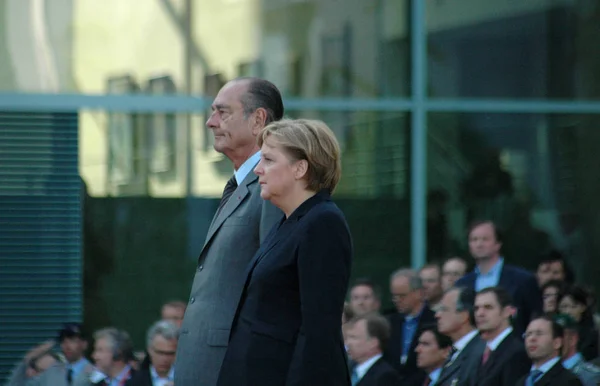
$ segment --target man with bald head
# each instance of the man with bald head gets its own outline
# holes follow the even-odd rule
[[[253,171],[261,156],[257,142],[257,136],[266,125],[283,117],[284,109],[280,92],[271,82],[256,78],[240,78],[229,82],[220,90],[211,107],[212,111],[205,125],[213,132],[215,150],[225,155],[232,163],[234,171],[226,185],[199,256],[190,297],[181,327],[175,366],[175,385],[180,386],[215,386],[227,347],[232,323],[244,283],[246,267],[254,255],[263,239],[275,223],[282,215],[280,211],[260,197],[260,189],[257,177]]]

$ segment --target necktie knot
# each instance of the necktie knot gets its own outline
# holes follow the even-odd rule
[[[540,379],[543,374],[543,372],[537,369],[530,372],[530,377],[532,384],[536,382]]]
[[[486,347],[483,354],[482,359],[482,364],[484,364],[488,361],[492,351],[489,346],[486,345]]]
[[[226,204],[230,197],[236,189],[238,185],[234,174],[227,182],[224,189],[222,197],[217,210],[217,213],[219,213],[225,204]]]
[[[355,366],[352,370],[351,377],[351,382],[352,386],[356,386],[359,380],[358,373]]]

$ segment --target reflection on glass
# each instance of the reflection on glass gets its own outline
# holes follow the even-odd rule
[[[430,96],[439,97],[559,98],[596,99],[600,96],[600,80],[597,75],[600,68],[600,48],[597,43],[600,36],[597,26],[600,22],[599,2],[585,0],[568,1],[538,0],[519,2],[505,2],[489,0],[469,0],[458,2],[427,1],[427,26],[428,40]]]
[[[562,250],[573,265],[578,281],[590,282],[598,266],[596,257],[600,254],[600,246],[597,241],[600,208],[597,193],[600,188],[600,170],[597,159],[597,145],[600,140],[600,133],[596,129],[600,116],[574,116],[519,114],[431,114],[428,160],[428,248],[430,256],[438,258],[452,254],[468,255],[465,232],[467,225],[475,219],[493,219],[504,231],[503,253],[508,260],[532,269],[537,265],[536,258],[551,248]]]

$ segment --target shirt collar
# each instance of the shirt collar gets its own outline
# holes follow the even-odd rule
[[[554,365],[560,361],[560,357],[557,356],[550,360],[549,360],[537,368],[537,370],[542,371],[544,374],[550,370]],[[536,370],[536,366],[532,366],[530,371]]]
[[[490,342],[487,343],[488,348],[489,347],[491,351],[495,351],[497,348],[508,335],[513,331],[513,327],[508,327],[503,331],[494,339]]]
[[[115,383],[120,384],[123,380],[124,379],[129,376],[131,371],[131,367],[128,365],[121,371],[122,372],[113,379],[111,379],[111,383],[117,382]]]
[[[411,321],[419,319],[425,307],[425,305],[423,305],[418,313],[415,315],[414,316],[407,314],[404,317],[406,322],[411,322]]]
[[[377,360],[378,360],[382,357],[381,353],[374,356],[362,363],[356,366],[356,372],[358,379],[361,379]]]
[[[503,267],[504,258],[500,257],[496,264],[485,274],[482,274],[478,266],[475,268],[475,272],[477,276],[479,276],[490,277],[495,275],[499,275]]]
[[[171,381],[174,379],[174,366],[171,367],[168,374],[166,378],[161,378],[158,374],[153,366],[151,366],[150,373],[151,371],[151,376],[153,380],[165,379]]]
[[[236,180],[237,184],[240,185],[255,166],[259,161],[261,156],[261,152],[259,151],[255,153],[244,162],[234,173]]]
[[[436,384],[441,374],[442,368],[438,368],[429,373],[429,377],[431,380],[431,384]]]
[[[454,357],[458,355],[469,343],[478,333],[478,331],[477,330],[473,330],[461,338],[455,343],[454,342],[454,347],[456,351],[454,354]]]
[[[580,362],[584,360],[583,356],[578,352],[577,353],[562,362],[563,366],[567,369],[570,370],[574,367]]]

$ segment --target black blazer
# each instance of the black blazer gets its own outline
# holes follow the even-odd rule
[[[417,368],[416,354],[415,351],[418,341],[420,331],[424,325],[436,323],[434,312],[424,305],[413,340],[412,340],[406,362],[403,366],[401,362],[403,336],[403,327],[405,320],[405,315],[397,313],[390,315],[389,319],[391,328],[391,332],[389,341],[385,356],[386,361],[392,365],[397,370],[403,381],[412,384],[422,383],[426,376],[425,372]]]
[[[456,357],[453,361],[448,361],[445,365],[435,386],[467,386],[475,382],[479,366],[486,344],[477,333]]]
[[[583,383],[579,379],[579,378],[563,367],[560,361],[559,361],[535,383],[535,386],[583,386]],[[525,386],[527,378],[530,374],[526,374],[517,382],[516,386]]]
[[[480,364],[478,367],[477,377],[474,384],[478,386],[514,386],[521,377],[529,373],[531,366],[531,362],[527,354],[523,343],[520,337],[514,331],[509,334],[491,354],[484,366]],[[481,356],[478,360],[481,362]]]
[[[382,358],[381,358],[375,362],[364,375],[356,385],[357,386],[399,386],[402,384],[399,376],[395,369]]]
[[[149,367],[144,367],[137,371],[125,384],[125,386],[153,386],[152,378],[150,374],[150,370]]]
[[[247,277],[233,323],[229,342],[217,385],[222,386],[279,386],[286,385],[326,386],[350,385],[350,380],[341,330],[341,317],[350,274],[352,250],[351,236],[342,212],[331,200],[328,192],[322,191],[306,201],[292,213],[288,219],[283,218],[274,227],[250,263],[247,272]]]
[[[512,297],[514,305],[517,309],[517,314],[513,322],[513,328],[520,334],[524,333],[530,320],[533,316],[542,312],[542,295],[535,276],[526,270],[506,264],[506,260],[503,266],[498,285],[508,291]],[[457,281],[456,286],[464,286],[475,290],[475,284],[477,275],[474,271],[466,275]]]

